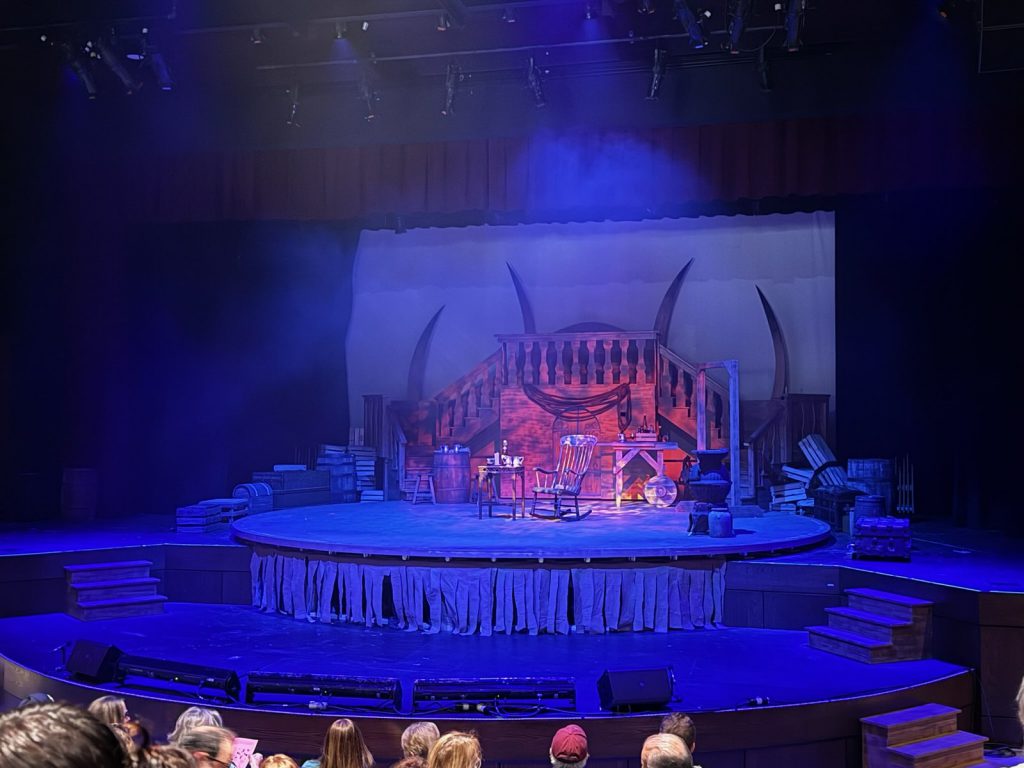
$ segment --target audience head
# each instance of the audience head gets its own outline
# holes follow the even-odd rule
[[[673,734],[681,738],[692,754],[695,749],[695,738],[696,732],[695,725],[690,716],[684,713],[673,712],[663,718],[661,722],[660,733],[666,733]]]
[[[98,719],[102,724],[122,724],[128,720],[128,712],[125,700],[119,696],[106,695],[93,700],[88,707],[88,712]]]
[[[648,737],[644,743],[641,754],[641,768],[693,768],[692,756],[682,739],[673,734],[659,733]]]
[[[199,726],[186,730],[175,745],[183,749],[191,755],[198,768],[227,768],[233,759],[233,746],[235,734],[227,729],[215,726]]]
[[[557,730],[552,740],[549,752],[550,762],[554,768],[585,768],[588,758],[588,746],[586,734],[580,726],[572,724]]]
[[[192,755],[183,748],[170,745],[153,745],[139,752],[137,768],[194,768],[197,764]]]
[[[370,751],[365,744],[360,731],[352,719],[342,718],[334,721],[328,730],[324,741],[321,759],[321,768],[369,768],[373,765],[374,759]]]
[[[432,722],[416,722],[407,727],[401,737],[401,744],[403,757],[419,757],[426,760],[431,748],[440,736],[439,730],[436,724]]]
[[[287,755],[278,753],[265,757],[260,764],[261,768],[299,768],[297,762]]]
[[[0,715],[0,764],[6,768],[41,768],[45,766],[59,766],[63,768],[126,768],[130,763],[117,737],[109,727],[84,710],[64,703],[55,702],[28,704]]]
[[[480,744],[475,734],[467,732],[452,731],[441,736],[431,749],[427,761],[428,768],[480,768],[482,761],[482,753]]]
[[[217,710],[194,706],[183,711],[176,721],[175,728],[168,736],[168,743],[176,745],[184,734],[189,730],[196,727],[205,726],[223,727],[223,722],[220,714]]]
[[[114,733],[120,743],[125,754],[134,760],[136,753],[136,745],[131,732],[127,725],[123,723],[110,723],[106,726]]]
[[[428,762],[424,758],[417,756],[407,756],[397,762],[392,764],[390,768],[426,768]]]

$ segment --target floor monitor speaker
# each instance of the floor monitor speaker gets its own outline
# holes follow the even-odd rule
[[[664,709],[672,698],[673,692],[674,676],[670,667],[663,668],[622,670],[606,670],[598,680],[597,686],[602,709],[616,711],[635,711]]]
[[[66,664],[67,671],[73,676],[86,681],[103,683],[112,682],[116,679],[118,663],[123,652],[113,645],[92,640],[80,639],[75,642]]]

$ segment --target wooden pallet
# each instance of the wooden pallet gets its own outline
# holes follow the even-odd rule
[[[837,459],[821,435],[817,434],[809,434],[799,441],[798,445],[814,470],[821,470],[819,475],[822,485],[832,485],[841,486],[847,484],[847,472],[840,466],[825,466],[835,463]]]

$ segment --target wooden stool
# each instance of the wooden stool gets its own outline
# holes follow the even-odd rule
[[[433,504],[436,504],[436,500],[432,475],[431,473],[419,473],[415,475],[415,485],[413,486],[411,504],[419,503],[420,499],[421,487],[423,488],[424,502],[428,501]]]

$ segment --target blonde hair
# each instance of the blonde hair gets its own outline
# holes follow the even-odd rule
[[[432,747],[440,737],[439,729],[435,723],[426,721],[413,723],[405,729],[401,737],[401,745],[404,757],[421,757],[426,759]]]
[[[124,699],[116,696],[106,695],[93,700],[88,706],[88,712],[95,717],[102,723],[107,725],[124,723],[127,715],[127,706]]]
[[[374,762],[373,755],[367,747],[357,726],[352,720],[344,718],[333,721],[325,737],[320,762],[320,768],[370,768]]]
[[[206,726],[223,727],[222,717],[217,710],[194,706],[183,711],[177,720],[173,731],[169,734],[167,739],[170,744],[177,745],[185,734],[193,728]]]
[[[299,768],[297,762],[289,756],[284,754],[278,753],[266,757],[260,764],[262,768]]]
[[[468,732],[452,731],[441,736],[430,750],[427,762],[427,768],[480,768],[482,761],[482,753],[480,744],[475,734]]]

